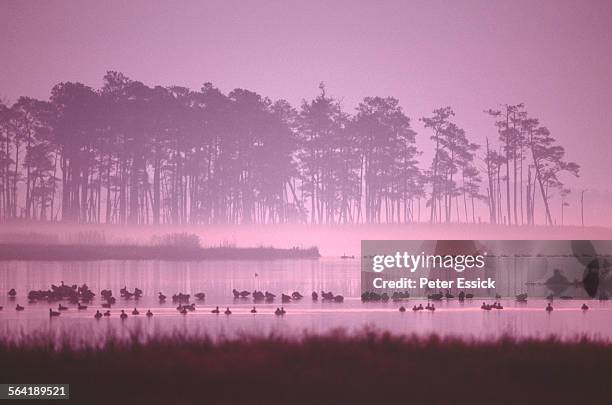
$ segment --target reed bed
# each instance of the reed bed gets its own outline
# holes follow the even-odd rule
[[[612,402],[609,379],[612,374],[612,344],[581,338],[561,341],[553,337],[537,340],[519,340],[507,337],[491,341],[466,340],[455,338],[399,336],[367,330],[352,334],[340,330],[324,335],[305,334],[300,337],[286,337],[278,335],[250,336],[228,339],[212,339],[205,334],[189,335],[178,333],[143,339],[136,333],[129,339],[107,339],[100,345],[75,348],[66,335],[64,345],[39,333],[20,340],[0,340],[0,380],[7,383],[71,383],[71,399],[80,404],[117,403],[257,404],[446,403],[551,403],[564,404]]]

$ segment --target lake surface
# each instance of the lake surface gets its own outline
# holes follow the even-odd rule
[[[356,333],[366,328],[404,334],[459,336],[466,338],[487,339],[508,334],[519,338],[555,336],[562,339],[584,336],[605,340],[612,339],[612,303],[589,300],[555,300],[553,313],[544,312],[547,301],[534,298],[523,304],[507,299],[501,300],[504,310],[484,311],[480,309],[482,298],[461,303],[456,300],[436,302],[436,311],[411,312],[412,305],[427,304],[427,299],[411,299],[405,302],[365,303],[360,302],[360,260],[321,259],[311,260],[165,262],[161,261],[110,261],[54,262],[18,261],[0,262],[0,317],[0,334],[11,339],[23,339],[34,334],[68,337],[76,342],[97,342],[110,335],[126,338],[137,332],[143,336],[174,332],[207,334],[213,337],[233,337],[244,334],[270,334],[300,335],[305,331],[312,333],[323,333],[339,328]],[[73,304],[57,318],[49,318],[49,306],[57,307],[46,302],[28,303],[27,294],[30,290],[49,289],[51,284],[59,285],[62,280],[68,285],[86,283],[97,295],[87,310],[78,311]],[[177,292],[189,293],[206,292],[206,300],[196,302],[197,310],[181,316],[170,297]],[[278,295],[275,303],[255,303],[258,314],[251,314],[252,299],[234,299],[231,290],[266,290]],[[112,316],[96,320],[92,317],[96,309],[101,309],[100,289],[111,289],[118,302],[111,310]],[[280,294],[300,291],[305,297],[297,302],[282,304],[288,312],[283,316],[274,316],[274,310],[281,305]],[[344,303],[312,301],[310,292],[322,290],[344,295]],[[119,289],[125,286],[132,292],[137,286],[145,293],[138,301],[119,298]],[[217,305],[223,310],[230,306],[233,315],[216,315],[209,312]],[[160,304],[156,298],[159,290],[169,297],[165,304]],[[121,321],[118,315],[122,308],[130,314],[127,320]],[[11,287],[19,294],[11,300],[6,294]],[[150,320],[143,314],[150,308],[155,314]],[[585,312],[579,308],[586,301],[591,309]],[[131,316],[134,307],[140,309],[141,315]],[[397,310],[403,304],[409,310],[403,314]],[[17,304],[25,306],[25,311],[14,310]]]

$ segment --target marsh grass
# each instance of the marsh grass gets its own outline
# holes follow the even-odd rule
[[[278,335],[256,336],[246,335],[231,339],[212,339],[205,334],[170,334],[144,340],[136,332],[127,339],[107,338],[103,344],[74,348],[66,335],[64,344],[40,334],[19,340],[0,340],[0,381],[5,382],[71,383],[71,397],[79,404],[108,403],[270,404],[433,403],[535,403],[575,404],[580,403],[611,403],[612,397],[609,382],[612,371],[612,345],[582,338],[566,341],[550,338],[542,340],[518,340],[508,337],[489,342],[454,338],[399,336],[367,330],[353,335],[339,330],[325,335],[304,334],[300,337],[286,337]]]
[[[13,243],[0,243],[0,260],[54,260],[63,261],[86,260],[206,260],[214,259],[219,260],[256,260],[317,258],[321,255],[316,247],[301,249],[296,248],[286,249],[266,247],[214,247],[204,248],[190,244],[184,245],[156,245],[102,244],[98,245],[86,243],[80,244],[43,244]]]

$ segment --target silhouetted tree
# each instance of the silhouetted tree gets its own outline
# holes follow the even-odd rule
[[[360,155],[358,164],[359,170],[359,189],[364,189],[365,209],[365,222],[381,222],[381,211],[385,208],[385,222],[408,222],[412,220],[412,200],[422,195],[422,184],[416,158],[419,154],[415,145],[416,132],[411,129],[410,119],[404,114],[396,98],[366,97],[357,108],[357,114],[351,127],[356,136],[355,142]],[[361,204],[359,203],[357,217],[361,219]],[[361,201],[361,193],[359,193],[359,202]]]
[[[207,82],[197,91],[178,86],[150,87],[119,72],[108,71],[99,91],[75,82],[60,83],[51,90],[50,102],[23,97],[11,106],[0,103],[0,220],[26,219],[125,224],[234,224],[308,222],[313,224],[360,223],[408,223],[420,220],[421,198],[429,205],[429,222],[476,222],[476,203],[483,200],[489,208],[489,223],[535,224],[536,195],[541,194],[547,224],[553,224],[549,201],[556,196],[561,200],[561,224],[568,190],[562,183],[560,173],[578,174],[579,165],[565,161],[565,151],[536,119],[529,117],[522,103],[486,112],[495,118],[499,144],[486,143],[482,173],[486,175],[485,190],[481,191],[481,174],[475,158],[479,146],[469,141],[465,131],[452,121],[455,112],[449,107],[435,109],[432,116],[421,119],[433,142],[434,154],[430,167],[421,172],[415,133],[398,100],[392,97],[364,97],[352,116],[345,112],[337,99],[328,95],[322,83],[318,97],[303,101],[298,111],[284,100],[274,101],[246,89],[235,89],[226,95]]]

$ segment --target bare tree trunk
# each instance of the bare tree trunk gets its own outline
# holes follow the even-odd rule
[[[153,186],[153,199],[152,203],[153,213],[153,225],[159,225],[160,215],[160,179],[161,163],[160,159],[157,155],[154,163]]]
[[[583,228],[584,226],[584,196],[585,190],[582,190],[581,193],[581,224]]]
[[[534,156],[534,164],[536,172],[536,178],[539,184],[540,189],[542,197],[545,207],[547,222],[548,225],[552,225],[553,223],[551,215],[546,192],[543,183],[540,172],[539,165]]]

